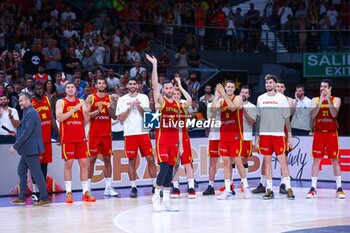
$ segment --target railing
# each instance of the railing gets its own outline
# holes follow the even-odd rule
[[[326,51],[330,50],[335,51],[350,51],[350,30],[346,29],[336,30],[275,30],[269,29],[264,23],[261,29],[252,29],[242,28],[228,29],[225,27],[213,27],[209,26],[203,27],[198,27],[187,25],[180,26],[172,24],[153,24],[147,23],[129,22],[128,24],[133,26],[136,30],[145,31],[155,40],[163,43],[166,47],[174,49],[182,45],[194,46],[202,50],[226,50],[232,52],[288,52]]]

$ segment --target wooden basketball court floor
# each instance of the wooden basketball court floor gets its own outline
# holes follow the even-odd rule
[[[243,194],[236,190],[237,195],[228,200],[218,201],[215,196],[204,196],[197,191],[197,199],[189,200],[186,193],[182,193],[180,198],[172,201],[175,205],[179,207],[180,211],[175,213],[166,212],[156,213],[152,211],[151,195],[140,195],[136,200],[128,197],[129,189],[125,190],[121,198],[100,198],[94,203],[84,203],[80,201],[81,192],[73,192],[75,201],[72,205],[61,202],[56,196],[60,196],[61,201],[65,200],[63,193],[52,197],[53,204],[49,207],[15,206],[8,205],[0,208],[0,232],[6,233],[24,232],[28,233],[47,232],[82,232],[92,233],[101,232],[139,232],[146,233],[153,232],[158,233],[171,232],[283,232],[298,230],[304,231],[319,227],[348,225],[340,232],[350,232],[350,199],[341,200],[335,199],[335,188],[328,188],[318,189],[317,199],[308,200],[304,198],[309,188],[303,187],[293,188],[297,199],[293,201],[286,200],[286,196],[278,194],[278,187],[274,187],[276,198],[272,200],[262,200],[260,195],[252,195],[252,199],[244,199]],[[0,202],[8,202],[11,198],[0,198]],[[202,184],[199,190],[204,190],[207,184]],[[321,232],[317,230],[313,232]]]

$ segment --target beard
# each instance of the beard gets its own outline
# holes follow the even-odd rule
[[[243,96],[242,96],[243,103],[244,102],[248,100],[248,98]]]
[[[129,92],[134,93],[136,92],[137,88],[131,88],[130,87]]]
[[[171,91],[170,93],[166,93],[164,94],[165,96],[166,97],[170,99],[173,97],[173,93]]]
[[[8,103],[3,102],[3,104],[2,102],[0,106],[4,108],[8,106]]]

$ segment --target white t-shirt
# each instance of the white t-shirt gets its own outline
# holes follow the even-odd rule
[[[249,124],[244,115],[243,116],[243,134],[244,140],[253,140],[253,135],[252,137],[253,130],[253,126]],[[243,105],[243,107],[247,112],[249,116],[255,120],[257,115],[256,107],[255,105],[248,101],[247,103]]]
[[[69,20],[67,19],[75,20],[76,18],[76,16],[74,12],[63,12],[61,16],[61,20],[64,21]]]
[[[310,114],[311,110],[311,99],[305,96],[303,100],[298,99],[298,101],[297,101],[295,111],[293,115],[291,123],[291,127],[297,129],[306,130],[310,131],[311,129],[311,118]],[[293,100],[295,104],[295,102],[296,100]]]
[[[110,87],[115,87],[120,85],[120,80],[118,78],[114,77],[112,78],[108,77],[107,80],[107,85]]]
[[[6,126],[9,130],[13,131],[17,131],[16,130],[8,116],[8,110],[3,110],[1,117],[0,116],[0,135],[9,135],[9,133],[3,129],[2,130],[1,126]],[[17,110],[13,108],[7,107],[12,110],[12,115],[14,119],[15,120],[19,120],[19,118]]]
[[[281,7],[280,9],[279,7],[278,14],[280,17],[280,21],[281,25],[283,25],[287,23],[288,21],[288,16],[291,15],[293,16],[293,12],[292,12],[291,8],[287,7]],[[284,9],[284,11],[282,10]],[[283,14],[282,12],[283,11]]]
[[[124,129],[124,136],[133,135],[146,134],[149,132],[143,129],[143,117],[140,113],[136,107],[134,107],[129,114],[127,118],[123,123]],[[139,93],[136,97],[130,97],[129,94],[123,95],[125,96],[120,97],[117,104],[116,115],[119,115],[127,111],[129,107],[129,104],[137,99],[137,100],[141,102],[141,107],[146,111],[150,109],[149,106],[149,101],[148,96]]]
[[[257,102],[257,113],[260,117],[260,130],[259,135],[283,136],[285,136],[284,132],[285,120],[286,118],[290,117],[290,109],[287,98],[282,93],[277,93],[273,96],[268,96],[266,93],[259,96]]]
[[[338,12],[335,10],[328,10],[327,13],[327,15],[329,19],[331,26],[335,27],[337,24],[337,19],[339,16]]]
[[[210,130],[208,138],[210,140],[219,140],[220,138],[220,128],[218,127],[212,127],[214,128],[210,128]],[[221,115],[220,111],[217,111],[214,119],[209,117],[213,114],[210,111],[210,109],[212,105],[212,103],[209,103],[207,106],[207,113],[208,119],[218,121],[220,121]]]
[[[130,77],[134,77],[138,74],[139,75],[141,75],[142,72],[147,70],[143,67],[140,67],[138,70],[136,67],[132,67],[134,68],[131,68],[130,73]]]

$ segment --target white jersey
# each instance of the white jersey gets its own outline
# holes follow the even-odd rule
[[[124,129],[124,136],[132,135],[147,134],[148,134],[148,131],[144,130],[143,127],[143,117],[140,113],[138,109],[134,107],[129,114],[127,118],[128,119],[125,119],[123,123]],[[136,100],[140,101],[141,103],[141,107],[146,111],[150,110],[149,109],[149,100],[147,96],[139,93],[136,97],[130,97],[129,94],[123,95],[125,96],[120,97],[117,104],[116,115],[119,115],[127,111],[129,108],[130,103]]]
[[[243,113],[243,135],[244,139],[242,140],[253,140],[253,135],[252,137],[253,130],[253,126],[249,124],[244,115]],[[248,101],[247,103],[243,105],[244,110],[245,110],[252,119],[256,120],[257,113],[256,110],[256,106],[250,102]]]
[[[311,99],[305,96],[303,99],[303,100],[298,99],[296,105],[295,111],[292,118],[291,124],[291,128],[292,128],[311,131],[311,114],[310,116],[311,111]],[[293,100],[294,104],[296,100]]]
[[[210,140],[219,140],[220,138],[220,128],[214,127],[212,128],[210,128],[210,130],[208,138]],[[215,117],[216,118],[213,118],[209,117],[213,114],[210,111],[210,109],[212,105],[212,103],[209,103],[207,106],[207,114],[208,120],[211,120],[220,121],[221,116],[220,111],[217,111]]]
[[[290,109],[287,98],[282,94],[277,92],[274,96],[270,96],[266,93],[259,96],[257,102],[257,113],[260,117],[260,128],[259,135],[283,136],[285,136],[284,130],[285,124],[285,119],[290,117]]]

